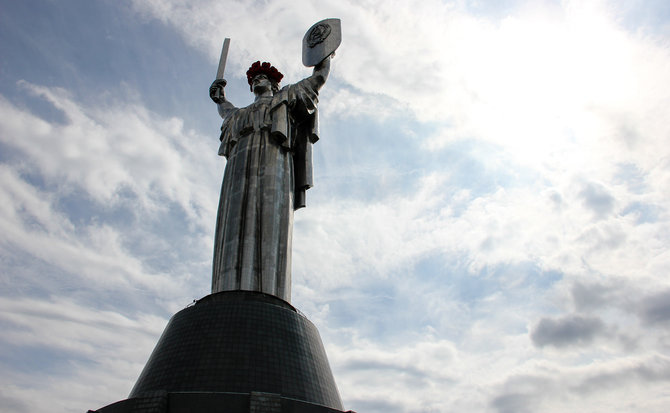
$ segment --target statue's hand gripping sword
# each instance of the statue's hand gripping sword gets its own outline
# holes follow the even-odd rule
[[[210,97],[217,103],[222,102],[225,98],[223,92],[223,88],[227,85],[227,81],[223,78],[226,64],[230,41],[230,38],[225,38],[224,40],[217,72],[216,79],[213,83],[210,89]]]

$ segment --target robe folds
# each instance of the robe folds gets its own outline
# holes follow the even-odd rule
[[[295,84],[287,86],[270,97],[261,97],[248,107],[231,110],[223,120],[219,155],[227,157],[219,203],[215,237],[212,286],[212,293],[229,290],[244,290],[259,291],[273,295],[290,302],[291,278],[291,248],[294,210],[305,206],[305,191],[312,186],[312,166],[311,145],[318,140],[318,123],[317,116],[318,90],[308,78]]]

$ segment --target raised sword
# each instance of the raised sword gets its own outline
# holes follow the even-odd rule
[[[219,63],[216,77],[217,81],[219,79],[224,80],[224,74],[227,58],[229,47],[230,42],[230,38],[225,38],[223,44]]]

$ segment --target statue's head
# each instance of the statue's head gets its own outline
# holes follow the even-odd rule
[[[268,87],[264,82],[269,82],[273,93],[279,91],[279,83],[284,76],[273,66],[268,62],[255,61],[251,66],[246,73],[248,82],[250,86],[250,90],[254,92],[255,85],[261,87]]]

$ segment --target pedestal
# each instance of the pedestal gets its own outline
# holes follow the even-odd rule
[[[226,291],[207,296],[174,315],[167,326],[128,398],[96,411],[102,413],[187,413],[206,412],[333,413],[342,411],[342,403],[318,332],[315,326],[288,303],[274,296],[252,291]]]

